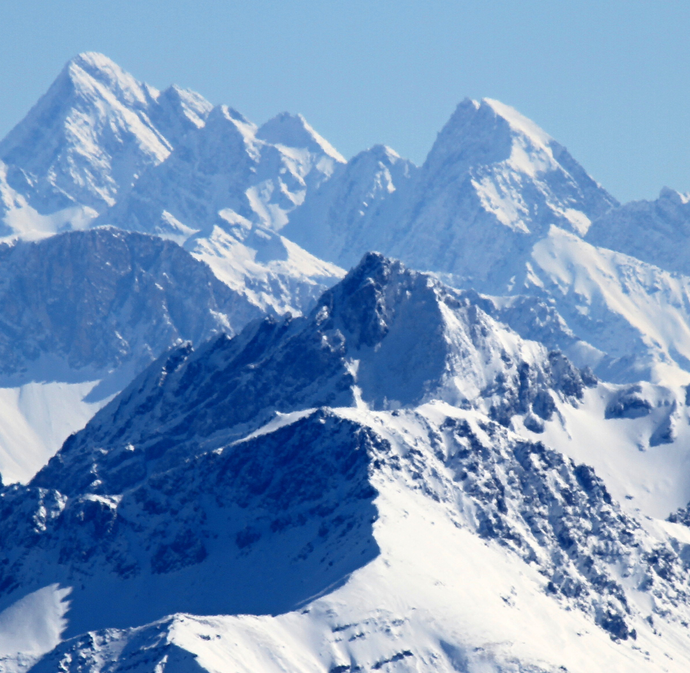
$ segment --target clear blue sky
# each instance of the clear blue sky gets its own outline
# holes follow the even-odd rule
[[[303,113],[310,123],[347,157],[382,141],[420,164],[438,132],[461,98],[493,97],[518,108],[568,148],[587,170],[619,199],[654,198],[663,185],[690,192],[690,2],[686,0],[496,0],[199,0],[25,0],[0,3],[0,137],[22,118],[71,56],[86,50],[103,52],[137,77],[161,89],[174,82],[198,91],[214,103],[229,103],[258,124],[283,110]]]

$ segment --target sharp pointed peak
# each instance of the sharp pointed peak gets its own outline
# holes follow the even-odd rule
[[[103,54],[96,52],[82,52],[68,61],[63,71],[73,78],[78,77],[81,72],[85,73],[97,80],[103,83],[111,83],[119,81],[129,80],[134,83],[140,86],[139,82],[130,74],[111,59]]]
[[[302,114],[296,113],[282,112],[265,122],[258,130],[257,137],[270,143],[283,145],[296,148],[305,147],[313,150],[318,149],[337,161],[341,163],[346,163],[345,158],[324,138],[310,125]]]
[[[345,281],[349,278],[352,283],[355,279],[357,283],[365,282],[369,278],[373,279],[380,283],[385,283],[389,279],[392,270],[401,275],[414,274],[399,260],[388,257],[381,253],[376,251],[370,251],[365,254],[357,265],[350,270],[341,283],[345,286],[349,284]]]
[[[481,105],[487,105],[499,116],[506,120],[513,129],[526,135],[532,139],[548,146],[554,139],[530,119],[511,106],[495,99],[485,98],[481,101]]]
[[[157,99],[160,94],[158,90],[138,80],[108,57],[98,52],[83,52],[74,57],[67,62],[55,84],[59,85],[60,81],[69,81],[76,91],[93,93],[99,86],[107,89],[127,104],[146,105],[148,101]]]
[[[684,205],[690,202],[690,192],[686,193],[682,193],[666,186],[664,186],[660,191],[658,199],[672,202],[677,205]]]
[[[182,99],[189,97],[204,99],[201,95],[190,89],[183,88],[176,84],[173,84],[162,90],[161,95],[169,98]]]
[[[402,161],[403,162],[410,163],[404,159],[394,150],[388,146],[383,144],[376,144],[358,153],[349,160],[348,165],[353,166],[364,166],[368,165],[377,166],[381,164],[385,166],[390,167]]]
[[[78,54],[68,61],[67,66],[74,64],[82,67],[104,69],[112,69],[114,68],[121,69],[114,61],[102,53],[93,51],[86,51]]]
[[[499,119],[508,125],[512,132],[528,137],[533,143],[544,146],[549,146],[554,139],[530,119],[511,106],[493,98],[484,98],[477,100],[466,98],[459,103],[449,121],[447,125],[454,127],[461,125],[465,125],[471,120],[477,122],[485,118],[487,124],[494,123]]]
[[[395,161],[401,158],[399,154],[395,150],[388,146],[384,144],[376,144],[366,150],[361,154],[368,153],[372,155],[377,157],[384,158]]]
[[[225,105],[217,105],[210,110],[207,119],[207,125],[211,125],[230,122],[234,125],[242,128],[244,132],[250,132],[253,136],[256,132],[256,125],[248,119],[241,113],[232,107]]]

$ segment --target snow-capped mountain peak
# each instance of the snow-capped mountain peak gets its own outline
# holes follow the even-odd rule
[[[199,165],[203,172],[211,172],[218,169],[219,164],[227,164],[227,169],[233,172],[233,164],[240,162],[245,164],[247,155],[255,163],[259,157],[259,150],[255,138],[257,127],[236,110],[226,105],[220,105],[213,108],[208,115],[204,128],[191,139],[204,154],[199,159]],[[212,167],[204,164],[213,156]]]
[[[584,171],[574,176],[559,161],[553,149],[554,140],[533,122],[511,107],[496,100],[486,99],[479,102],[466,98],[457,108],[440,133],[423,167],[423,189],[427,191],[432,183],[438,189],[448,186],[449,181],[458,182],[469,180],[480,199],[483,209],[493,214],[500,223],[520,233],[542,233],[546,213],[579,234],[584,234],[589,224],[589,217],[613,204],[609,196],[589,178],[583,181]],[[543,201],[544,215],[540,215],[531,203],[536,197]],[[593,191],[596,198],[587,200],[588,192]]]
[[[367,250],[380,250],[417,268],[455,274],[478,287],[499,275],[507,282],[516,272],[501,267],[548,232],[552,223],[582,236],[592,221],[616,203],[557,142],[535,124],[510,107],[496,100],[463,100],[440,132],[420,170],[408,165],[404,174],[412,179],[398,177],[396,189],[377,190],[382,174],[368,165],[365,153],[352,159],[345,170],[338,171],[322,188],[307,195],[304,205],[293,214],[285,233],[315,254],[347,267]],[[392,154],[383,163],[394,163]],[[371,160],[377,152],[368,151]]]
[[[27,115],[0,143],[0,158],[14,168],[13,187],[25,195],[31,206],[43,214],[54,213],[56,194],[61,195],[65,207],[79,205],[100,211],[113,204],[120,194],[128,189],[145,168],[162,162],[170,154],[171,144],[151,122],[148,112],[157,106],[158,91],[139,82],[101,54],[85,53],[69,61],[53,84]]]
[[[663,187],[660,191],[659,200],[667,200],[677,205],[684,205],[690,202],[690,192],[682,193],[668,187]]]
[[[176,85],[172,85],[156,96],[157,106],[149,109],[148,116],[154,124],[173,146],[177,146],[182,139],[189,131],[203,127],[210,112],[213,108],[212,104],[199,94],[191,90],[182,88]]]
[[[303,205],[292,212],[284,234],[320,258],[334,261],[346,268],[356,264],[362,254],[369,250],[384,250],[387,227],[382,227],[380,223],[384,217],[394,222],[401,212],[418,171],[417,167],[387,146],[376,145],[357,154],[346,164],[338,167],[331,178],[323,183],[319,188],[308,193]]]
[[[315,131],[301,114],[294,114],[283,112],[264,123],[257,132],[257,137],[272,144],[295,148],[305,148],[313,152],[324,153],[338,163],[346,163],[345,159],[331,144]]]
[[[211,451],[254,430],[275,417],[323,405],[382,410],[409,408],[434,400],[479,410],[506,427],[517,417],[525,417],[525,423],[538,433],[559,404],[577,403],[587,386],[596,383],[592,376],[575,368],[559,353],[549,353],[536,342],[527,342],[488,316],[462,292],[448,288],[426,274],[411,271],[399,262],[371,252],[337,285],[325,293],[307,318],[268,319],[248,325],[236,338],[219,337],[195,349],[186,344],[165,354],[94,418],[85,431],[71,439],[36,478],[35,484],[72,493],[87,487],[100,495],[112,493],[121,480],[138,480],[144,474],[167,469],[183,457]],[[131,445],[139,449],[131,455],[139,467],[130,466],[114,480],[105,473],[112,455]]]
[[[24,203],[0,212],[12,233],[24,237],[33,229],[51,233],[66,228],[82,228],[98,214],[121,198],[147,169],[160,164],[191,130],[203,126],[212,106],[198,94],[173,86],[162,92],[136,79],[101,53],[89,52],[78,55],[69,61],[48,90],[25,117],[0,143],[0,159],[9,166],[7,177],[8,186],[24,198]]]
[[[62,76],[68,78],[70,82],[79,93],[86,95],[94,93],[95,84],[99,84],[104,90],[113,94],[116,98],[129,107],[147,108],[151,100],[156,98],[159,92],[150,86],[140,82],[105,55],[94,52],[86,52],[80,54],[69,61],[64,68]],[[105,92],[100,90],[101,95]]]
[[[523,115],[514,108],[497,100],[488,98],[484,98],[479,105],[487,105],[500,117],[506,121],[517,132],[527,137],[536,145],[548,146],[552,142],[553,138],[531,120]]]

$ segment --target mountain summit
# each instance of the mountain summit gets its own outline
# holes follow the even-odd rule
[[[197,94],[175,88],[162,93],[136,80],[105,56],[89,51],[69,61],[51,87],[26,116],[0,143],[0,159],[13,167],[10,179],[11,186],[26,197],[30,205],[43,216],[71,206],[81,206],[100,212],[122,195],[147,168],[163,161],[185,132],[202,124],[211,108],[210,104]]]
[[[332,260],[346,267],[366,250],[376,249],[401,259],[417,268],[455,274],[480,285],[500,272],[506,258],[514,257],[516,250],[527,250],[555,224],[580,235],[586,232],[592,220],[616,204],[615,200],[588,175],[566,150],[535,125],[512,108],[497,101],[486,99],[480,102],[466,99],[457,108],[438,136],[424,164],[411,181],[399,180],[396,189],[378,193],[373,205],[370,198],[360,198],[359,217],[367,220],[367,226],[359,226],[356,217],[346,222],[341,219],[356,208],[354,204],[344,212],[337,204],[338,189],[328,183],[320,190],[309,195],[303,208],[310,216],[302,218],[298,209],[285,231],[287,235],[317,255],[321,253],[311,242],[325,240],[343,241],[343,248],[324,250]],[[343,239],[342,228],[360,232],[357,239]],[[371,184],[373,176],[362,172],[360,179]],[[353,183],[352,174],[333,178]],[[319,201],[320,217],[312,205]]]

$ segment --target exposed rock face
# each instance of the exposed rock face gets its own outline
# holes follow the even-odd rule
[[[123,453],[110,454],[108,483],[118,487],[118,496],[104,497],[82,493],[67,497],[57,489],[12,486],[2,494],[3,540],[14,528],[13,541],[2,547],[5,566],[1,590],[5,596],[20,586],[25,589],[36,582],[80,583],[83,589],[73,591],[71,633],[108,626],[130,626],[146,623],[174,612],[221,613],[282,613],[327,587],[372,558],[378,551],[370,530],[376,514],[371,502],[376,492],[367,479],[372,446],[383,442],[366,428],[323,411],[283,428],[230,446],[220,452],[211,452],[148,479],[144,473],[141,485],[130,489],[132,464]],[[120,589],[113,610],[105,607],[112,580]],[[196,589],[199,569],[217,579]],[[139,593],[145,585],[153,600],[143,607]],[[100,618],[93,615],[91,606],[104,599]],[[44,569],[41,578],[29,579],[38,565]]]
[[[377,515],[372,500],[380,489],[414,489],[443,504],[455,524],[509,550],[512,555],[538,567],[547,580],[545,592],[588,614],[616,640],[636,637],[630,622],[640,618],[630,601],[615,567],[622,562],[638,573],[650,572],[664,602],[688,589],[681,579],[670,594],[664,573],[682,574],[683,562],[671,548],[652,551],[639,525],[621,512],[590,467],[574,464],[539,443],[521,440],[491,420],[476,422],[454,415],[434,421],[423,413],[404,412],[414,436],[405,441],[395,428],[396,411],[381,414],[392,429],[377,432],[375,419],[364,413],[357,422],[327,411],[316,411],[299,420],[187,462],[112,497],[83,494],[66,497],[58,491],[31,486],[6,489],[2,496],[2,534],[12,531],[11,542],[3,552],[2,591],[6,597],[19,585],[30,588],[32,569],[41,565],[43,582],[58,581],[83,587],[72,592],[73,634],[84,628],[138,625],[175,611],[276,613],[292,609],[296,603],[370,560],[378,551],[370,526]],[[89,605],[108,594],[109,576],[119,577],[117,606],[102,609],[98,618],[89,613]],[[155,587],[155,601],[145,607],[136,602],[143,583]],[[192,580],[202,571],[207,581],[200,587]],[[312,572],[306,587],[295,579]],[[662,554],[664,571],[653,560]],[[113,454],[111,470],[121,471]],[[209,577],[220,583],[209,589]],[[271,577],[262,574],[270,564]]]
[[[0,324],[0,371],[6,380],[58,376],[99,378],[110,371],[130,364],[136,372],[149,363],[163,351],[181,340],[199,342],[218,332],[232,333],[261,313],[216,279],[208,268],[173,243],[148,236],[105,228],[64,234],[35,243],[20,243],[0,248],[0,303],[3,309]]]
[[[308,317],[255,322],[233,338],[220,335],[195,350],[188,344],[165,353],[72,438],[28,486],[9,486],[0,491],[0,536],[7,541],[0,551],[0,609],[49,584],[72,587],[67,635],[75,638],[56,647],[35,669],[59,665],[70,672],[86,661],[93,671],[138,662],[146,672],[168,661],[184,661],[189,648],[171,636],[166,648],[153,647],[149,666],[137,658],[148,639],[173,626],[147,624],[173,613],[264,615],[271,625],[302,618],[319,629],[323,611],[346,626],[334,626],[318,651],[333,652],[340,632],[385,620],[380,628],[363,630],[377,655],[354,649],[344,671],[405,661],[433,671],[430,661],[457,661],[457,645],[421,645],[413,639],[407,648],[387,649],[384,633],[411,618],[392,603],[376,613],[337,598],[342,590],[369,593],[421,557],[413,536],[404,544],[390,541],[423,512],[423,528],[447,526],[443,546],[477,539],[492,563],[508,563],[517,577],[527,572],[536,599],[563,611],[577,611],[579,618],[616,642],[633,641],[654,622],[637,597],[654,595],[655,614],[668,628],[690,617],[685,548],[652,535],[620,507],[595,471],[530,438],[582,403],[596,379],[572,366],[563,355],[524,341],[476,307],[470,296],[376,254],[370,254],[335,287],[326,292]],[[622,391],[609,405],[620,423],[637,391]],[[434,573],[434,556],[422,558],[427,572]],[[511,607],[516,593],[501,597]],[[81,633],[97,630],[88,641]]]

